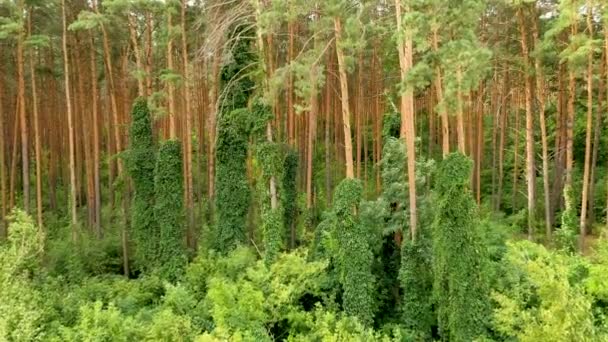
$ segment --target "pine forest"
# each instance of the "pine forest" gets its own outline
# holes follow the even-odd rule
[[[608,342],[608,0],[0,0],[0,342],[59,341],[296,342],[383,341]]]

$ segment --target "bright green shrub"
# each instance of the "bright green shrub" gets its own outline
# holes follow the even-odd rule
[[[446,157],[439,169],[435,185],[436,197],[434,201],[436,208],[435,219],[432,226],[432,239],[434,284],[433,288],[437,309],[439,332],[444,340],[460,342],[471,341],[484,335],[485,331],[485,319],[488,313],[487,281],[484,270],[486,254],[478,230],[477,206],[469,188],[472,162],[465,156],[458,153],[452,153]]]
[[[144,327],[133,318],[123,314],[111,302],[106,308],[101,301],[85,305],[80,308],[80,318],[77,324],[73,327],[63,327],[60,332],[60,338],[56,341],[91,342],[101,342],[108,341],[123,342],[138,341],[143,339],[145,331]]]
[[[182,273],[187,261],[186,252],[184,244],[185,234],[185,217],[183,197],[184,190],[183,185],[183,177],[181,144],[176,140],[167,140],[160,147],[155,172],[154,179],[156,203],[154,209],[154,216],[160,228],[160,240],[158,254],[158,262],[164,275],[170,279],[174,279]]]
[[[8,239],[4,244],[0,244],[0,340],[7,341],[36,341],[43,340],[45,331],[45,304],[42,293],[32,286],[32,277],[39,271],[44,245],[44,237],[40,229],[36,227],[32,219],[21,210],[14,210],[9,218]]]
[[[577,266],[577,257],[571,257],[560,253],[547,251],[543,246],[526,241],[509,244],[505,260],[507,273],[504,277],[506,284],[503,289],[493,293],[493,299],[498,303],[494,312],[495,328],[506,337],[524,342],[541,341],[605,341],[608,336],[599,334],[594,324],[591,300],[586,296],[580,281],[570,282],[569,277]]]
[[[135,242],[135,256],[141,268],[148,268],[154,264],[159,246],[160,234],[155,220],[154,211],[155,190],[154,179],[154,173],[156,158],[150,112],[146,98],[138,98],[134,103],[131,114],[130,139],[130,146],[127,157],[127,167],[134,186],[135,191],[132,202],[131,215],[131,235]]]

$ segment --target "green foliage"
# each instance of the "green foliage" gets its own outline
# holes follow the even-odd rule
[[[44,243],[43,233],[34,225],[33,220],[20,210],[14,210],[9,219],[11,223],[8,228],[8,240],[0,246],[0,340],[7,341],[39,341],[44,339],[45,315],[43,310],[44,298],[42,294],[32,286],[32,277],[39,271]]]
[[[604,341],[608,336],[599,334],[598,329],[594,325],[590,299],[586,297],[580,281],[570,279],[579,266],[578,258],[555,252],[549,252],[544,247],[525,241],[515,243],[509,243],[505,261],[507,268],[507,273],[504,278],[507,284],[504,289],[493,294],[493,298],[497,303],[494,315],[496,329],[507,337],[516,339],[523,342],[544,340],[551,341]]]
[[[215,241],[216,248],[225,254],[240,244],[246,243],[246,219],[251,195],[247,179],[246,159],[247,155],[247,138],[244,132],[243,122],[247,120],[248,110],[236,110],[229,113],[224,113],[218,120],[218,135],[216,149],[216,195],[215,204],[217,215],[217,223]]]
[[[578,232],[579,224],[577,210],[576,198],[571,187],[566,186],[564,190],[564,195],[565,209],[562,214],[561,219],[561,227],[557,230],[555,235],[556,239],[555,240],[559,248],[565,251],[574,252],[577,250]]]
[[[160,236],[158,254],[158,260],[162,273],[170,279],[174,279],[182,273],[187,261],[184,243],[185,235],[185,225],[183,194],[183,177],[181,144],[176,140],[169,140],[160,145],[154,176],[155,197],[154,216],[160,228]]]
[[[437,306],[437,314],[440,334],[444,340],[457,341],[470,341],[483,336],[485,331],[484,319],[487,315],[488,291],[484,264],[486,255],[478,229],[477,208],[469,189],[471,168],[471,161],[462,154],[454,153],[447,156],[440,166],[435,185],[436,197],[436,213],[432,228],[433,251],[434,295]]]
[[[432,308],[432,291],[433,281],[432,274],[428,271],[432,266],[431,264],[429,240],[426,236],[420,236],[417,240],[413,241],[407,240],[403,242],[401,253],[401,266],[399,272],[399,278],[401,287],[403,291],[401,307],[403,314],[402,324],[415,335],[417,340],[428,340],[431,335],[431,327],[436,323]]]
[[[142,268],[150,267],[156,262],[156,256],[159,246],[160,233],[154,217],[155,191],[154,178],[154,171],[156,159],[150,112],[145,98],[140,98],[135,101],[131,114],[130,141],[130,148],[127,155],[127,167],[133,182],[135,193],[132,201],[131,228],[131,234],[136,244],[136,257]]]
[[[286,231],[284,236],[289,237],[292,229],[295,229],[298,208],[297,203],[297,199],[298,195],[297,190],[297,173],[299,157],[296,150],[288,149],[283,162],[282,185],[282,196],[281,196],[283,211],[283,220]]]

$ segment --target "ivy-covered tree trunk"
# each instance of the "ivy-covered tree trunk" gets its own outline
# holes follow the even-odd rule
[[[135,101],[131,114],[130,141],[130,149],[128,155],[128,170],[133,181],[135,192],[132,202],[131,221],[131,235],[135,242],[135,256],[141,267],[147,268],[153,265],[156,260],[160,238],[157,223],[154,216],[155,194],[154,173],[156,158],[150,114],[146,98],[139,98]]]
[[[337,186],[334,196],[334,212],[337,220],[334,232],[338,248],[337,260],[339,267],[340,281],[343,291],[343,308],[346,314],[358,318],[362,324],[369,326],[373,323],[374,315],[374,279],[371,269],[373,261],[373,255],[368,242],[368,231],[361,223],[355,213],[361,199],[363,190],[361,182],[355,179],[346,178]]]
[[[181,274],[187,262],[185,246],[185,222],[183,177],[181,143],[176,140],[167,140],[159,148],[154,177],[155,199],[154,216],[160,228],[158,254],[158,262],[164,276],[170,279],[174,279]]]
[[[437,309],[439,332],[443,340],[461,342],[472,341],[484,334],[485,330],[484,323],[488,314],[488,298],[484,267],[485,254],[476,225],[477,219],[477,207],[470,190],[471,160],[459,153],[452,153],[445,158],[439,170],[435,185],[436,197],[436,214],[432,229],[434,289]]]

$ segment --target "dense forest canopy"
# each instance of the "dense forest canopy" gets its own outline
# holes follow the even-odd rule
[[[0,0],[0,341],[608,341],[608,133],[608,2],[599,0]]]

